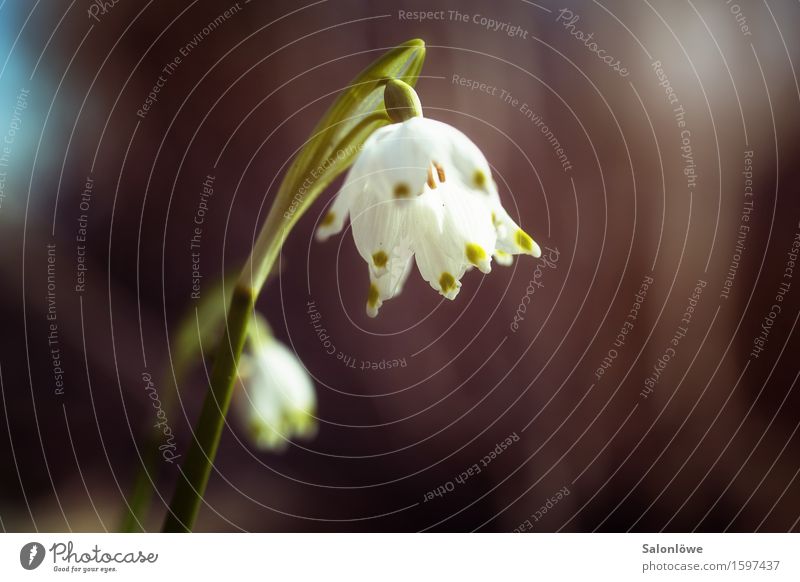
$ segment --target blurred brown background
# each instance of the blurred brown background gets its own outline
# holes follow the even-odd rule
[[[472,137],[492,163],[505,206],[542,245],[558,251],[556,264],[525,258],[486,277],[470,272],[456,302],[443,302],[416,273],[374,321],[363,314],[368,275],[348,233],[319,245],[312,232],[334,188],[305,215],[286,244],[280,277],[267,288],[258,306],[317,380],[320,434],[277,455],[252,450],[235,420],[224,435],[197,530],[299,531],[384,530],[512,531],[580,531],[797,530],[800,513],[797,334],[800,281],[784,277],[800,225],[797,160],[800,94],[793,64],[800,56],[797,4],[698,2],[397,2],[382,1],[117,3],[104,9],[85,1],[46,7],[17,0],[0,6],[0,133],[10,138],[0,217],[2,424],[0,438],[0,518],[5,531],[114,530],[154,413],[141,382],[142,371],[163,379],[169,372],[168,335],[192,307],[190,238],[202,183],[210,173],[216,180],[200,248],[203,289],[245,259],[288,161],[346,81],[388,48],[415,36],[427,41],[427,60],[417,87],[427,116],[451,123]],[[181,452],[185,453],[206,385],[200,366],[180,387],[180,404],[168,414]],[[55,298],[64,390],[56,394],[48,334],[48,244],[55,244]],[[698,279],[706,283],[686,333],[648,398],[642,396],[646,380],[671,343]],[[647,276],[653,279],[635,324],[604,375],[596,377]],[[148,528],[158,529],[177,469],[162,462]],[[337,350],[359,361],[354,369],[324,351],[305,311],[312,299]],[[161,70],[201,35],[167,80],[144,119],[137,115]],[[86,290],[76,293],[79,215],[87,213]],[[760,355],[750,355],[782,282],[790,283]],[[454,480],[514,433],[520,439],[462,484]],[[391,370],[360,370],[361,362],[402,358],[408,366]],[[533,277],[540,282],[515,330],[511,325]],[[627,68],[624,77],[593,53],[593,43]],[[454,83],[454,75],[498,88],[494,95]],[[653,62],[659,62],[679,102],[669,103]],[[752,197],[745,197],[745,152],[752,152]],[[441,19],[417,22],[406,13],[435,10]],[[88,175],[94,181],[88,212],[80,206]],[[239,6],[207,35],[201,31],[232,6]],[[544,513],[538,511],[564,487],[570,492]],[[450,482],[453,490],[424,502],[427,493]],[[674,107],[684,108],[686,127],[678,127]],[[566,170],[555,151],[555,138],[570,163]],[[741,219],[745,201],[754,202],[746,223]],[[730,293],[722,297],[734,261]]]

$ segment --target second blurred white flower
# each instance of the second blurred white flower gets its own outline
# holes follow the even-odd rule
[[[241,359],[239,369],[240,385],[234,403],[239,415],[256,447],[265,450],[282,450],[294,437],[307,438],[313,437],[317,429],[315,416],[316,406],[316,396],[313,381],[295,353],[286,346],[271,336],[264,326],[255,326]]]

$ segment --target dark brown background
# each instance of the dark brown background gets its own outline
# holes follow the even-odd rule
[[[775,2],[742,7],[752,35],[744,36],[725,3],[570,3],[580,28],[628,66],[628,78],[617,76],[555,21],[559,4],[516,2],[251,2],[201,43],[181,64],[144,121],[135,114],[167,60],[230,4],[202,0],[195,3],[119,3],[92,26],[83,1],[55,8],[10,1],[0,9],[0,58],[8,58],[0,80],[0,126],[4,130],[20,86],[31,89],[0,214],[2,425],[0,437],[0,518],[6,531],[115,529],[153,412],[139,378],[145,368],[160,378],[168,373],[167,336],[190,307],[191,262],[187,242],[201,184],[208,172],[217,175],[212,210],[202,242],[203,287],[244,260],[286,163],[341,87],[382,51],[409,38],[424,38],[429,52],[418,88],[427,116],[451,123],[471,136],[494,166],[504,203],[538,241],[561,252],[557,268],[548,270],[516,334],[509,327],[538,262],[527,257],[486,277],[470,272],[456,302],[443,303],[415,272],[402,295],[386,304],[375,321],[363,314],[368,275],[349,234],[319,245],[312,229],[333,189],[303,218],[285,246],[282,275],[267,288],[258,306],[318,380],[320,430],[316,439],[281,455],[254,452],[236,422],[225,432],[198,530],[514,530],[565,485],[572,492],[533,526],[536,531],[797,530],[800,511],[796,325],[800,282],[795,280],[759,359],[747,357],[775,294],[800,217],[797,188],[798,84],[791,63],[798,61],[797,5]],[[57,243],[57,301],[66,383],[64,396],[54,396],[46,336],[46,243]],[[453,73],[504,88],[539,112],[567,152],[574,169],[564,173],[545,137],[511,105],[451,83]],[[660,59],[686,111],[699,178],[690,202],[682,170],[679,133],[650,62]],[[640,398],[643,382],[673,335],[696,279],[708,282],[687,336],[650,399]],[[754,213],[730,300],[718,297],[735,245],[743,197],[743,151],[754,150]],[[91,171],[96,184],[90,210],[88,290],[80,297],[73,291],[76,221],[83,182]],[[305,312],[312,298],[337,349],[361,359],[407,358],[408,367],[392,371],[360,371],[324,354]],[[452,20],[422,23],[400,20],[398,10],[454,10],[521,25],[527,40]],[[654,276],[642,316],[610,371],[590,389],[644,275]],[[169,413],[183,453],[205,389],[202,370],[180,386],[181,406]],[[423,503],[425,493],[453,479],[514,431],[521,439],[479,474],[443,497]],[[177,469],[163,462],[158,478],[160,496],[169,499]],[[157,498],[148,526],[157,530],[165,505]]]

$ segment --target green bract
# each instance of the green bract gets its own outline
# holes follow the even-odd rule
[[[413,87],[419,75],[425,58],[425,43],[421,40],[415,39],[406,42],[386,53],[358,75],[339,96],[316,126],[309,140],[293,161],[279,189],[276,197],[239,281],[240,287],[250,288],[257,297],[279,252],[282,243],[291,228],[325,188],[351,165],[364,142],[378,128],[391,122],[384,107],[384,86],[389,79],[401,79]]]

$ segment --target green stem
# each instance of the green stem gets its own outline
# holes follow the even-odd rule
[[[157,425],[150,427],[150,433],[144,445],[140,465],[118,530],[123,533],[143,532],[154,489],[154,485],[159,473],[159,447],[164,435],[163,430]],[[172,374],[166,374],[164,380],[160,385],[165,386],[165,393],[161,401],[162,409],[169,415],[174,408],[178,387],[188,368],[190,361],[189,355],[182,352],[179,345],[179,351],[175,356]],[[194,314],[192,314],[192,326],[194,329]]]
[[[151,435],[145,444],[142,462],[133,485],[119,529],[123,533],[136,533],[145,531],[144,525],[153,490],[151,484],[155,476],[157,468],[156,463],[157,457],[157,442]]]
[[[236,379],[238,362],[247,336],[247,330],[255,304],[255,294],[251,287],[239,284],[235,289],[227,318],[224,338],[217,348],[210,380],[210,388],[206,395],[193,441],[185,459],[163,528],[163,532],[188,532],[192,529],[203,497],[220,440]]]

